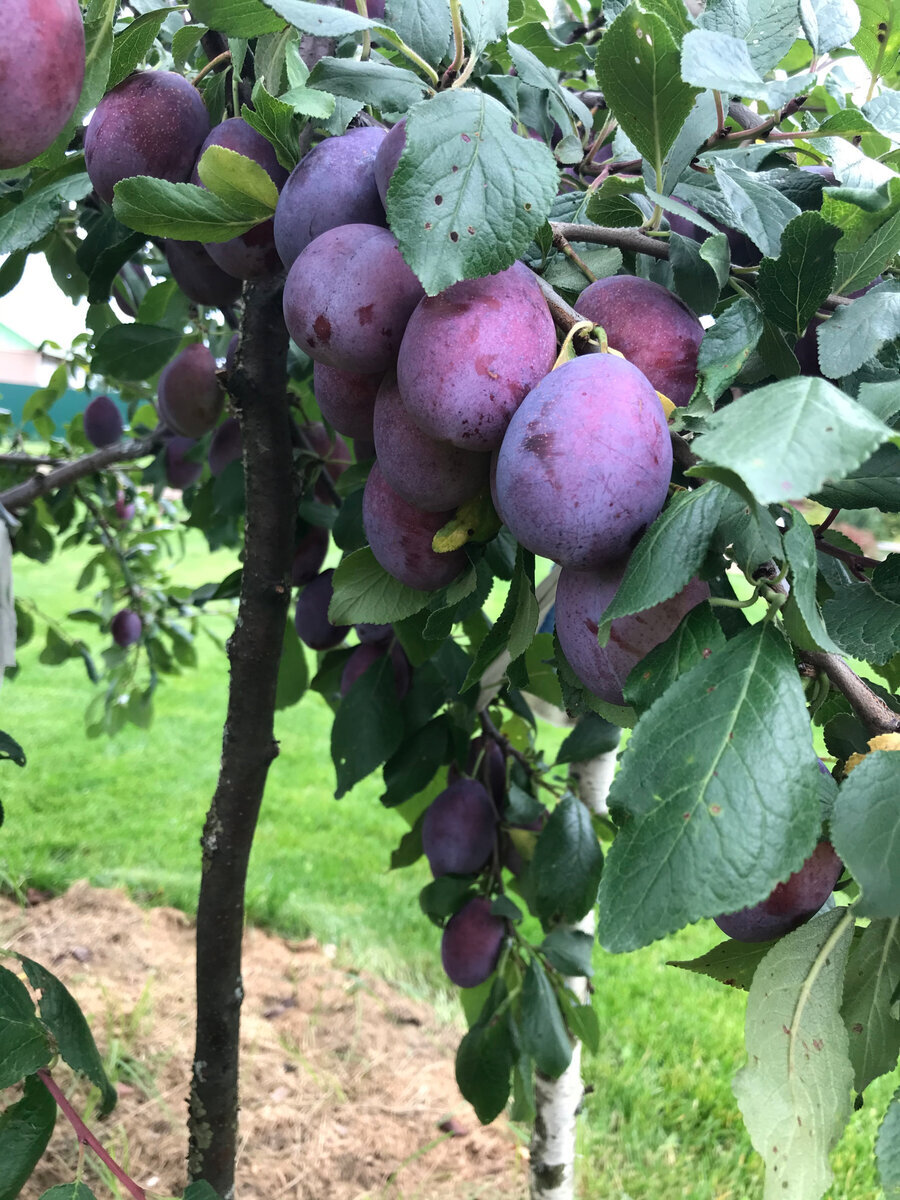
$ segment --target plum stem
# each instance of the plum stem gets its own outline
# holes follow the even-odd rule
[[[194,87],[207,75],[215,70],[221,65],[226,62],[231,62],[232,56],[230,50],[226,50],[212,59],[197,73],[192,82]]]
[[[553,245],[574,263],[590,283],[596,282],[597,277],[590,269],[583,259],[578,255],[565,236],[555,229],[553,230]]]
[[[460,0],[449,0],[451,19],[454,41],[454,57],[444,76],[445,81],[456,76],[462,66],[465,50],[462,21]]]

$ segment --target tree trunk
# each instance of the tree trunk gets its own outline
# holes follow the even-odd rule
[[[536,1113],[530,1148],[530,1200],[574,1200],[576,1121],[583,1095],[581,1072],[581,1043],[576,1041],[570,1064],[560,1077],[554,1080],[536,1071],[535,1084]],[[573,764],[572,769],[579,797],[592,813],[605,813],[607,795],[615,770],[617,751],[615,747],[589,761]],[[568,985],[583,1004],[588,998],[587,980],[582,976],[567,979]],[[573,927],[593,935],[595,928],[595,913],[593,908]]]
[[[239,1028],[242,997],[241,956],[246,870],[269,765],[279,752],[273,735],[276,686],[290,592],[289,578],[294,536],[291,435],[285,384],[288,338],[282,315],[282,278],[245,286],[241,348],[228,384],[240,422],[246,490],[245,551],[239,609],[234,632],[229,640],[230,684],[219,777],[202,835],[202,872],[197,919],[197,997],[196,1040],[189,1107],[189,1177],[206,1180],[226,1200],[233,1198],[237,1131]]]

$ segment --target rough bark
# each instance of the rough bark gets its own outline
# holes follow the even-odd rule
[[[30,479],[6,489],[0,493],[0,505],[11,511],[20,510],[41,497],[119,462],[132,461],[155,452],[163,442],[158,432],[146,437],[113,444],[67,462],[49,471],[35,473]],[[42,465],[42,455],[33,459],[34,465]],[[19,460],[15,465],[25,465]]]
[[[290,594],[289,575],[293,545],[292,460],[289,414],[284,386],[288,339],[282,316],[282,279],[246,286],[241,348],[229,385],[241,426],[246,494],[245,552],[241,593],[235,630],[229,641],[230,683],[219,778],[202,835],[202,872],[197,919],[197,1019],[189,1120],[189,1178],[207,1180],[225,1200],[232,1198],[237,1135],[239,1026],[242,997],[241,958],[246,870],[269,766],[278,753],[274,735],[274,710],[278,667]]]
[[[575,1171],[576,1121],[583,1097],[581,1073],[581,1043],[576,1041],[570,1064],[560,1077],[554,1080],[536,1071],[535,1084],[536,1113],[530,1148],[530,1200],[574,1200]],[[617,749],[613,748],[589,761],[573,764],[572,770],[580,799],[594,813],[605,813],[607,795],[615,770]],[[587,981],[583,976],[567,979],[568,985],[582,1003],[588,999]],[[594,908],[573,927],[593,935],[595,928]]]

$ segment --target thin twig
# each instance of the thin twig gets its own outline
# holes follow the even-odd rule
[[[817,651],[803,651],[803,659],[812,666],[826,674],[834,687],[844,695],[857,715],[869,731],[874,735],[891,732],[900,732],[900,714],[896,713],[879,697],[873,693],[863,680],[838,655]]]
[[[0,492],[0,505],[14,511],[24,508],[40,497],[119,462],[133,461],[153,453],[162,445],[161,427],[146,437],[104,447],[66,463],[54,470],[44,473],[36,473],[31,479]]]
[[[658,259],[669,259],[669,248],[665,241],[648,237],[635,229],[627,228],[614,228],[595,225],[558,222],[550,222],[554,238],[561,237],[570,242],[577,241],[614,246],[622,249],[645,254]]]
[[[9,452],[0,455],[0,466],[33,468],[39,466],[50,466],[55,467],[63,465],[70,460],[49,455],[33,455],[26,452]]]

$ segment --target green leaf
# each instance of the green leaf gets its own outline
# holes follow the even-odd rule
[[[302,0],[265,0],[268,6],[299,30],[323,37],[339,37],[367,29],[390,28],[385,20],[372,20],[359,16],[357,12],[351,12],[340,7],[330,7]],[[212,0],[217,4],[219,0]]]
[[[849,305],[843,306],[819,328],[817,334],[819,361],[823,374],[836,378],[852,373],[874,356],[888,342],[900,337],[900,280],[891,280],[876,286]]]
[[[724,234],[718,234],[701,244],[691,238],[675,233],[669,237],[669,260],[672,267],[674,290],[696,312],[707,313],[714,308],[729,271],[730,263],[727,240]],[[722,273],[720,267],[724,267],[724,279],[720,277]],[[714,255],[714,264],[707,260]]]
[[[6,760],[10,760],[23,768],[26,764],[26,758],[25,753],[21,746],[7,733],[0,731],[0,761]]]
[[[179,240],[207,242],[225,242],[246,232],[260,221],[258,204],[247,200],[241,207],[227,203],[208,189],[189,183],[175,183],[146,176],[136,176],[117,182],[114,191],[113,211],[118,220],[128,227],[151,236],[170,237]]]
[[[204,1180],[200,1180],[189,1183],[185,1190],[183,1200],[221,1200],[220,1194],[209,1183]]]
[[[698,91],[682,79],[679,49],[672,32],[660,16],[642,10],[638,3],[631,3],[615,19],[605,33],[598,47],[595,63],[597,78],[609,108],[641,155],[661,171],[666,154],[690,114]]]
[[[900,208],[887,219],[878,225],[856,249],[847,249],[837,254],[834,290],[844,295],[854,292],[874,281],[881,273],[900,249]],[[847,239],[846,232],[838,245],[840,249]]]
[[[681,69],[684,80],[700,89],[711,89],[759,100],[768,100],[770,93],[769,84],[765,82],[752,60],[749,47],[743,39],[720,31],[705,28],[691,30],[683,40],[681,54]]]
[[[196,165],[202,183],[227,205],[248,215],[255,214],[257,223],[269,219],[274,213],[278,200],[278,189],[267,171],[257,162],[223,146],[211,145],[203,154]]]
[[[816,594],[818,565],[815,539],[812,529],[800,513],[793,509],[791,516],[791,524],[784,534],[784,550],[790,565],[791,598],[798,608],[808,631],[814,640],[816,648],[832,653],[842,653],[841,648],[830,636],[825,626],[817,603]]]
[[[681,676],[725,645],[725,636],[709,605],[701,604],[692,609],[683,619],[676,631],[665,641],[653,649],[630,673],[625,683],[624,694],[626,701],[640,711],[648,708]]]
[[[709,977],[728,986],[744,990],[749,989],[759,964],[774,944],[770,942],[744,943],[728,939],[705,954],[691,960],[670,960],[665,964]]]
[[[829,631],[847,653],[879,665],[887,663],[900,650],[900,605],[881,595],[867,583],[853,583],[837,589],[823,607],[823,614]]]
[[[533,958],[527,968],[522,986],[519,1031],[521,1043],[526,1053],[533,1059],[538,1070],[551,1078],[558,1078],[570,1063],[572,1055],[572,1047],[554,990],[543,967],[537,959]]]
[[[233,38],[251,38],[283,29],[284,21],[274,14],[269,7],[260,0],[191,0],[191,14],[194,20]]]
[[[73,1181],[69,1183],[56,1185],[42,1193],[40,1200],[96,1200],[94,1192],[83,1181]]]
[[[52,1051],[46,1030],[38,1019],[30,995],[22,982],[7,968],[0,966],[0,1089],[12,1086],[51,1061]]]
[[[900,94],[894,91],[887,91],[862,105],[862,112],[874,128],[880,133],[896,142],[900,140]]]
[[[815,845],[820,823],[811,736],[804,698],[788,644],[770,626],[761,624],[730,640],[724,648],[677,680],[639,721],[631,737],[609,795],[610,807],[630,814],[608,852],[600,890],[600,942],[615,953],[638,948],[703,917],[711,917],[759,902],[801,865]],[[767,764],[764,777],[757,771],[760,762]],[[729,845],[729,854],[723,858],[721,846]],[[685,710],[692,716],[686,727]]]
[[[113,38],[107,90],[114,88],[136,69],[145,59],[158,34],[163,22],[171,12],[171,8],[163,8],[139,15]]]
[[[589,1003],[581,1004],[571,1002],[575,999],[570,991],[564,990],[562,1000],[565,1005],[565,1013],[567,1024],[572,1035],[582,1042],[585,1048],[592,1053],[598,1053],[600,1045],[600,1025],[596,1012]]]
[[[486,46],[503,38],[507,31],[508,23],[508,0],[460,0],[460,6],[466,31],[470,45],[469,52],[478,56]]]
[[[827,479],[841,479],[866,459],[876,447],[893,435],[890,428],[826,380],[800,377],[767,385],[739,398],[709,419],[709,429],[693,445],[703,462],[685,474],[724,479],[734,485],[734,479],[742,481],[748,493],[763,505],[806,496],[820,489]]]
[[[55,1125],[57,1106],[53,1097],[37,1076],[30,1074],[25,1079],[23,1096],[18,1102],[9,1106],[0,1116],[0,1200],[15,1200],[43,1155]]]
[[[797,34],[797,8],[795,0],[711,0],[698,19],[701,29],[721,32],[746,43],[750,59],[756,71],[764,74],[777,65],[791,47]]]
[[[310,76],[310,87],[361,101],[387,111],[404,112],[420,101],[429,90],[428,84],[412,71],[385,61],[358,61],[341,58],[325,57],[316,63]]]
[[[744,233],[769,257],[776,257],[780,254],[782,233],[788,224],[800,214],[799,207],[759,175],[719,160],[716,165],[716,181],[734,216],[733,222],[728,222]]]
[[[117,1100],[116,1090],[107,1077],[101,1058],[86,1020],[78,1004],[61,981],[41,965],[19,953],[18,957],[31,986],[42,993],[39,1004],[41,1018],[52,1034],[60,1055],[72,1069],[84,1075],[97,1087],[101,1094],[100,1117],[104,1116],[112,1110]]]
[[[577,762],[583,762],[614,751],[619,743],[621,732],[618,727],[595,713],[588,713],[579,719],[575,727],[562,744],[556,758],[556,765]]]
[[[461,1093],[472,1105],[480,1122],[489,1125],[503,1110],[509,1097],[510,1087],[510,1075],[515,1059],[515,1052],[506,1016],[504,1015],[484,1022],[477,1022],[464,1036],[458,1048],[456,1059],[456,1079]]]
[[[241,111],[242,119],[270,142],[275,150],[279,163],[287,170],[292,170],[299,160],[299,138],[301,123],[292,106],[272,96],[258,81],[254,86],[252,94],[253,110],[243,104]]]
[[[275,703],[275,710],[281,710],[298,703],[308,688],[309,678],[307,663],[303,648],[296,633],[293,620],[289,618],[286,623],[278,672]]]
[[[816,311],[831,291],[835,273],[834,247],[841,235],[841,231],[825,222],[817,212],[803,212],[789,223],[782,234],[781,253],[777,259],[764,258],[760,266],[758,280],[759,295],[766,317],[798,339],[802,335]]]
[[[894,70],[900,50],[900,14],[892,0],[857,0],[861,16],[861,27],[851,43],[874,76],[885,76]]]
[[[814,55],[818,56],[845,45],[856,35],[860,26],[860,12],[853,0],[800,0],[799,11],[804,33],[813,50]]]
[[[593,974],[592,955],[594,940],[592,935],[580,930],[561,927],[550,931],[544,939],[539,948],[547,957],[554,968],[567,976],[584,976],[589,977]]]
[[[333,594],[329,609],[329,618],[334,624],[389,623],[409,617],[426,607],[434,594],[410,588],[390,576],[380,565],[369,548],[365,547],[355,551],[345,557],[336,568],[333,580]]]
[[[851,949],[846,971],[842,1008],[842,1015],[849,1034],[849,1052],[854,1071],[854,1089],[861,1093],[872,1080],[893,1070],[900,1054],[900,1023],[891,1012],[894,991],[900,978],[900,920],[872,921]]]
[[[183,335],[180,330],[136,323],[116,326],[108,330],[98,339],[92,360],[92,370],[98,374],[118,380],[139,381],[149,379],[170,361],[181,342]]]
[[[545,922],[557,918],[571,924],[581,920],[596,902],[598,886],[603,868],[603,855],[587,809],[575,796],[567,795],[556,805],[538,839],[532,863],[532,875],[535,887],[535,906],[538,916]]]
[[[26,249],[47,234],[55,225],[64,203],[83,199],[93,188],[87,173],[80,171],[62,179],[33,188],[21,201],[0,217],[0,253],[4,254]]]
[[[698,357],[698,389],[711,405],[737,376],[762,336],[764,324],[759,309],[752,299],[742,297],[726,309],[716,320],[715,324],[706,331],[701,342]]]
[[[708,483],[696,489],[677,493],[643,535],[629,558],[623,579],[598,628],[598,643],[604,647],[609,639],[612,622],[621,617],[644,611],[675,596],[682,591],[703,563],[716,530],[728,491],[720,484]]]
[[[860,508],[875,507],[887,512],[900,512],[900,449],[892,443],[886,443],[861,465],[839,482],[826,484],[812,497],[827,507]]]
[[[644,215],[635,203],[627,197],[636,194],[646,194],[644,179],[617,175],[613,175],[604,180],[600,187],[591,191],[586,213],[588,220],[602,226],[615,228],[637,226],[643,223]]]
[[[405,148],[392,177],[387,199],[388,219],[404,257],[431,296],[460,280],[497,273],[523,254],[545,220],[556,191],[558,175],[551,151],[542,143],[514,134],[509,111],[492,97],[470,90],[449,90],[412,108],[407,119]]]
[[[447,718],[443,715],[430,720],[414,733],[385,764],[384,771],[385,792],[380,799],[384,807],[395,807],[424,789],[434,776],[439,766],[446,759],[449,731]]]
[[[461,691],[465,691],[479,682],[487,669],[504,651],[508,651],[510,659],[514,660],[526,651],[534,638],[539,618],[539,608],[534,593],[534,557],[520,546],[517,551],[516,564],[503,610],[480,644]]]
[[[831,837],[835,849],[860,887],[861,896],[857,903],[858,914],[874,919],[900,917],[900,821],[896,801],[900,779],[900,753],[877,750],[869,753],[852,771],[841,785],[832,816]]]
[[[390,655],[384,655],[376,660],[354,684],[341,703],[334,720],[331,739],[332,755],[337,775],[337,788],[335,795],[338,799],[394,754],[402,742],[404,731],[403,717],[398,707],[393,664]]]
[[[449,6],[446,0],[386,0],[386,16],[400,38],[427,62],[436,68],[446,56],[451,36],[451,26]]]
[[[821,915],[779,941],[759,966],[749,992],[746,1016],[747,1065],[735,1076],[733,1088],[752,1141],[766,1163],[767,1195],[789,1196],[798,1200],[818,1200],[832,1180],[828,1157],[850,1117],[852,1072],[847,1046],[847,1033],[839,1014],[845,965],[852,938],[853,921],[842,908]]]
[[[880,1181],[884,1190],[885,1200],[900,1200],[900,1092],[896,1092],[890,1103],[879,1130],[876,1143],[876,1156]]]

